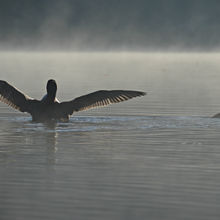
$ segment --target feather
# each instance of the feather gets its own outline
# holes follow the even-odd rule
[[[81,111],[97,107],[100,107],[115,103],[116,103],[128,100],[135,97],[142,96],[146,95],[146,93],[138,91],[122,90],[100,90],[83,96],[81,96],[71,101],[63,102],[60,103],[60,109],[61,111],[66,113],[67,114],[71,114],[74,112]]]
[[[1,101],[18,110],[22,112],[28,111],[28,101],[33,99],[24,94],[16,88],[12,86],[5,81],[0,80],[0,101]]]

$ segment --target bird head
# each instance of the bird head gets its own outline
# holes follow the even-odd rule
[[[55,95],[54,96],[56,95],[57,87],[56,81],[52,79],[48,80],[46,88],[47,89],[47,93],[51,95]]]

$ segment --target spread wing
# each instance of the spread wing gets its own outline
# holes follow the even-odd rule
[[[116,103],[128,100],[135,97],[142,96],[146,95],[146,93],[138,91],[124,90],[101,90],[82,96],[81,96],[73,100],[68,102],[64,102],[60,103],[61,111],[66,114],[70,115],[74,112],[86,110],[92,108],[105,106],[114,103]]]
[[[18,110],[22,112],[28,112],[28,109],[29,101],[32,100],[31,98],[26,95],[25,95],[20,91],[16,88],[12,86],[5,81],[0,80],[0,101],[1,101]]]

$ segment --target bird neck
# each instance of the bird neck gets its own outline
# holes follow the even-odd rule
[[[50,102],[54,102],[56,97],[56,92],[48,92],[47,95],[47,100]]]

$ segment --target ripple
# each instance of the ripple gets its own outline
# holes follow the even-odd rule
[[[72,117],[69,122],[65,123],[61,122],[55,123],[38,123],[32,122],[30,117],[24,117],[18,116],[13,118],[9,117],[0,118],[4,123],[9,122],[7,123],[12,129],[16,129],[16,132],[74,132],[83,132],[115,130],[132,130],[139,129],[143,130],[156,129],[188,129],[186,128],[195,129],[206,129],[210,128],[214,129],[220,128],[220,120],[215,118],[200,117],[192,116],[97,116],[86,116]]]

